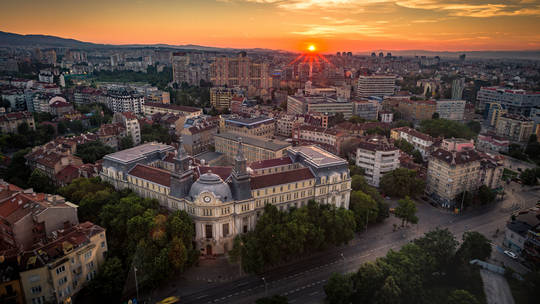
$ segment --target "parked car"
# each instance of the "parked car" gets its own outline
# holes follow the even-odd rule
[[[517,254],[513,253],[512,251],[506,250],[503,252],[508,256],[513,259],[517,259],[518,258]]]

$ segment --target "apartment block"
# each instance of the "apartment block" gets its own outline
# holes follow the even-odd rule
[[[356,166],[361,167],[365,171],[364,175],[368,183],[373,186],[378,187],[381,179],[383,175],[399,167],[399,149],[388,143],[388,141],[382,137],[376,136],[359,143],[356,151],[355,160]]]
[[[430,154],[436,141],[434,138],[427,134],[425,134],[414,129],[409,127],[401,127],[392,129],[390,133],[390,137],[395,140],[404,140],[413,145],[415,149],[419,151],[422,155],[425,160]]]
[[[405,119],[419,121],[432,119],[434,113],[436,112],[437,104],[434,100],[413,100],[403,99],[399,101],[397,110],[402,114]]]
[[[394,75],[377,75],[365,76],[361,75],[358,79],[357,89],[356,94],[357,97],[365,97],[376,96],[380,97],[394,95],[395,88],[396,76]]]
[[[31,131],[36,129],[35,124],[34,118],[32,114],[28,112],[12,112],[14,113],[0,114],[0,131],[3,133],[18,133],[18,128],[21,124],[26,123]]]
[[[534,131],[534,122],[528,118],[521,115],[511,114],[507,113],[500,116],[497,122],[496,129],[496,135],[506,137],[512,141],[519,142],[527,142]]]
[[[244,134],[250,136],[256,136],[265,137],[269,138],[273,136],[275,132],[275,122],[274,118],[264,117],[248,118],[244,118],[234,115],[222,115],[220,119],[220,132],[231,132],[240,134]]]
[[[126,131],[127,135],[131,137],[134,146],[141,144],[141,138],[140,125],[138,120],[136,116],[131,112],[123,112],[121,113],[115,113],[113,117],[113,122],[120,123],[123,125]]]
[[[154,103],[145,103],[143,106],[143,111],[144,115],[153,115],[157,113],[161,113],[166,114],[166,113],[179,114],[186,116],[186,118],[190,118],[202,115],[202,109],[195,107],[183,106],[170,104]]]
[[[464,118],[465,108],[465,104],[466,104],[465,100],[454,100],[436,100],[436,108],[435,112],[439,114],[439,118],[457,121],[462,121]]]

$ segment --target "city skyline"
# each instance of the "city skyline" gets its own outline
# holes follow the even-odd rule
[[[177,45],[190,44],[219,47],[280,49],[290,51],[303,51],[313,44],[319,52],[351,51],[356,52],[382,49],[393,50],[472,51],[485,50],[540,50],[540,36],[534,29],[540,27],[540,1],[532,0],[493,1],[385,0],[354,1],[350,0],[311,0],[307,1],[289,0],[203,0],[199,1],[152,1],[129,1],[74,3],[70,1],[58,1],[43,3],[39,1],[6,2],[0,15],[2,31],[24,34],[44,34],[102,44],[162,44]]]

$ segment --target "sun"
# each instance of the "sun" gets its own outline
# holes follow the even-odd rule
[[[311,52],[314,52],[316,49],[315,45],[312,44],[308,46],[308,50]]]

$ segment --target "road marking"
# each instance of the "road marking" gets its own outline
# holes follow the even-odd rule
[[[209,296],[205,294],[206,295],[202,295],[198,297],[197,298],[197,299],[201,299]]]
[[[313,296],[319,293],[320,292],[317,291],[310,293],[309,296]]]

